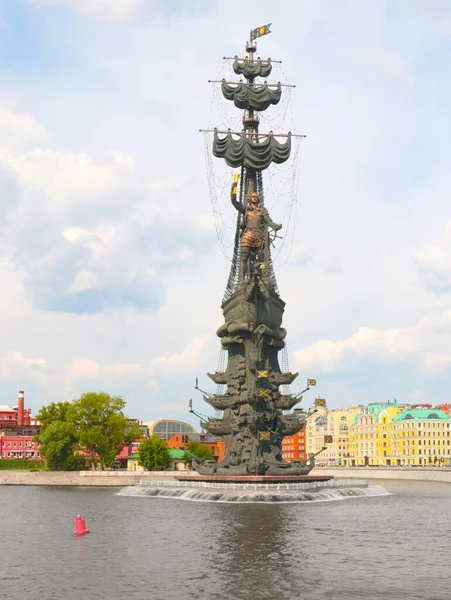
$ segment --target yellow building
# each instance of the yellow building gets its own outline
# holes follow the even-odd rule
[[[326,448],[318,456],[315,461],[317,466],[342,466],[344,460],[350,453],[349,437],[350,428],[356,416],[362,409],[362,407],[351,407],[347,409],[336,409],[328,410],[326,401],[317,399],[314,406],[314,412],[311,412],[307,418],[306,433],[306,446],[307,456],[311,456]],[[332,442],[325,443],[325,436],[331,436]]]
[[[392,441],[393,455],[393,464],[411,466],[440,465],[451,465],[451,416],[439,409],[433,408],[407,409],[393,419],[393,437]]]
[[[406,405],[399,405],[396,400],[392,402],[382,403],[372,403],[361,409],[359,413],[355,415],[354,420],[350,428],[349,443],[349,455],[343,461],[344,466],[389,466],[393,464],[392,447],[392,427],[393,419],[406,408]]]

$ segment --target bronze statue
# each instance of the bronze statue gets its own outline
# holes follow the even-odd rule
[[[264,247],[267,228],[271,227],[274,231],[278,231],[282,228],[282,224],[277,224],[272,221],[266,208],[259,206],[260,199],[256,192],[251,192],[248,197],[246,208],[236,200],[237,185],[235,181],[232,186],[231,201],[233,205],[243,216],[242,232],[240,244],[241,248],[241,254],[239,273],[239,281],[242,282],[249,276],[249,259],[253,253],[257,253],[258,261],[260,264],[264,263]]]
[[[222,306],[224,321],[217,331],[223,349],[227,354],[227,361],[217,372],[208,375],[219,387],[216,394],[204,394],[204,401],[221,413],[212,418],[202,418],[202,427],[210,433],[225,438],[225,457],[215,464],[193,460],[193,466],[200,473],[206,475],[243,475],[294,476],[307,474],[312,468],[311,463],[289,462],[282,457],[282,441],[285,436],[293,436],[305,426],[305,418],[301,421],[295,413],[287,413],[300,401],[298,393],[294,395],[279,386],[289,386],[298,374],[288,372],[287,365],[279,364],[279,353],[285,346],[286,330],[282,326],[285,304],[280,296],[271,259],[269,229],[278,232],[282,226],[272,221],[264,203],[263,171],[273,163],[280,164],[288,160],[291,150],[291,134],[260,133],[258,113],[279,101],[281,90],[267,92],[274,87],[254,81],[259,77],[268,76],[272,68],[270,60],[265,61],[264,76],[259,61],[254,60],[255,42],[252,38],[246,47],[247,57],[235,60],[234,69],[237,74],[243,75],[246,81],[229,89],[227,82],[222,83],[223,96],[245,109],[242,132],[214,130],[213,151],[214,156],[225,160],[226,164],[241,171],[235,173],[231,193],[231,203],[239,213],[229,276]]]

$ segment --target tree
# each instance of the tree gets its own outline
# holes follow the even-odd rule
[[[33,439],[41,443],[40,454],[45,460],[47,468],[51,470],[71,470],[78,467],[77,461],[74,461],[74,449],[78,441],[78,437],[76,429],[76,413],[74,404],[70,402],[58,402],[42,407],[38,413],[37,418],[41,424],[40,433]]]
[[[139,455],[139,464],[143,466],[147,470],[162,470],[167,469],[170,465],[170,453],[166,441],[161,439],[158,435],[154,434],[147,439],[141,442],[138,453]]]
[[[210,448],[206,445],[198,441],[191,441],[186,445],[186,450],[197,457],[202,460],[214,460],[214,454]],[[189,454],[185,452],[183,460],[186,466],[190,468],[192,467],[192,463],[193,457]]]
[[[94,463],[98,455],[102,471],[106,467],[112,467],[115,459],[125,445],[142,436],[144,431],[135,423],[131,424],[123,412],[125,401],[119,396],[112,396],[104,392],[89,392],[81,395],[75,403],[77,414],[76,418],[79,440],[81,446],[92,453]]]

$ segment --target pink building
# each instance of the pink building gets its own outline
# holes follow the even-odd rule
[[[40,444],[33,440],[34,436],[39,432],[39,425],[35,418],[31,418],[31,409],[24,409],[24,391],[19,391],[17,406],[0,405],[0,458],[5,459],[24,458],[32,460],[36,460],[40,458],[39,449]]]
[[[34,460],[40,459],[39,450],[40,444],[33,440],[33,436],[23,435],[0,435],[0,455],[2,459],[24,458]]]

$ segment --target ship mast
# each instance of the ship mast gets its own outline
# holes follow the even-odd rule
[[[258,134],[259,120],[255,115],[253,107],[249,107],[247,117],[245,111],[243,119],[243,126],[249,140],[258,142],[258,137],[254,134]],[[248,168],[246,174],[247,192],[250,193],[256,191],[256,171]],[[257,48],[256,43],[253,39],[253,33],[251,29],[250,34],[249,42],[246,43],[246,48],[249,58],[249,62],[253,63],[254,59],[254,54]],[[250,77],[248,78],[250,88],[254,86],[254,77]]]

